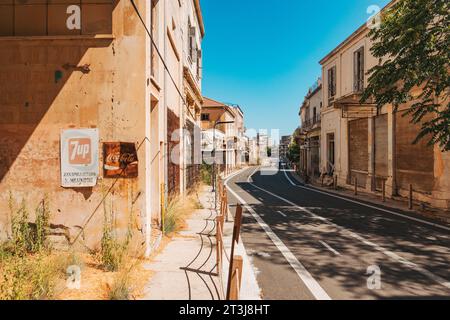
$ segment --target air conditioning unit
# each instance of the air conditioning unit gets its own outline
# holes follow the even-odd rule
[[[189,32],[189,36],[191,37],[195,37],[196,35],[196,28],[194,27],[190,27]]]
[[[198,49],[197,50],[197,54],[198,58],[202,58],[202,50]]]

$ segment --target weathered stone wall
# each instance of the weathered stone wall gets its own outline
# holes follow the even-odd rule
[[[145,66],[146,52],[144,31],[129,2],[116,0],[112,19],[113,35],[98,35],[94,38],[81,36],[0,38],[0,58],[3,62],[0,66],[0,236],[5,239],[9,226],[8,195],[10,191],[15,202],[25,201],[30,212],[33,213],[40,200],[47,194],[50,202],[52,224],[65,226],[73,239],[91,216],[93,217],[82,234],[87,245],[95,247],[99,242],[103,225],[104,210],[115,213],[120,232],[125,232],[132,214],[134,227],[142,231],[142,224],[145,193],[145,156],[144,147],[139,149],[139,179],[102,179],[101,167],[98,185],[92,188],[81,188],[65,189],[60,186],[60,130],[70,128],[98,128],[100,136],[99,153],[101,159],[102,142],[117,141],[134,142],[138,147],[145,137],[145,105],[146,87]],[[141,12],[145,13],[145,3],[141,2]],[[78,68],[85,65],[90,70]]]

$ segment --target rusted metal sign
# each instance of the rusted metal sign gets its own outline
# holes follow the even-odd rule
[[[138,162],[137,151],[136,147],[134,143],[114,142],[107,142],[103,144],[104,174],[104,178],[134,178],[138,177]]]
[[[61,130],[61,137],[60,149],[61,167],[61,183],[62,187],[92,187],[96,185],[99,172],[98,149],[98,144],[99,138],[98,129],[71,129],[67,130]]]

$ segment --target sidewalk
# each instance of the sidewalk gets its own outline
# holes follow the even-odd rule
[[[404,211],[402,212],[410,213],[419,217],[423,217],[427,219],[448,225],[450,224],[450,212],[429,207],[421,208],[419,203],[414,202],[414,210],[409,210],[407,202],[408,200],[402,197],[386,198],[386,202],[382,202],[381,195],[372,193],[368,193],[363,190],[358,190],[358,194],[356,197],[353,190],[340,187],[336,190],[330,187],[323,187],[317,183],[311,183],[310,186],[318,190],[345,197],[370,204],[373,204],[384,207]],[[304,184],[303,179],[295,172],[291,172],[292,176],[300,183]]]
[[[205,209],[197,210],[187,221],[187,227],[185,231],[179,232],[163,250],[152,261],[145,264],[144,268],[155,273],[145,287],[143,300],[223,300],[227,281],[225,276],[222,284],[218,275],[216,265],[215,224],[216,212],[214,208],[214,194],[209,187],[205,187],[199,196],[201,204]],[[254,288],[255,277],[243,247],[239,247],[238,254],[244,255],[244,266],[242,290],[242,299],[252,299],[254,289],[247,289],[247,287]],[[224,241],[227,245],[231,241],[230,223],[226,223]],[[223,268],[228,270],[228,266]]]

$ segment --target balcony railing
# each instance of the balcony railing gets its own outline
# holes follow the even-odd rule
[[[316,125],[316,124],[320,124],[321,120],[321,116],[322,115],[318,114],[308,119],[303,122],[302,128],[305,129],[309,129]]]

